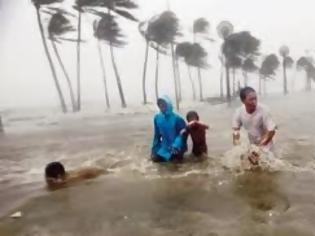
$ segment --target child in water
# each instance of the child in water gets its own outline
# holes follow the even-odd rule
[[[209,126],[199,121],[199,116],[197,112],[195,111],[189,111],[186,116],[186,117],[188,124],[186,128],[182,132],[182,134],[187,135],[191,134],[190,135],[192,140],[193,145],[192,152],[196,157],[199,157],[207,154],[206,133],[206,130],[209,129]]]
[[[49,188],[56,188],[65,186],[67,184],[73,183],[82,180],[87,179],[94,178],[104,173],[106,171],[103,169],[92,167],[87,167],[83,169],[72,171],[66,172],[64,166],[59,162],[52,162],[48,164],[47,165],[45,169],[45,176],[46,182]]]

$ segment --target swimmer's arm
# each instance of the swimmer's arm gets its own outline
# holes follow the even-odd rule
[[[272,141],[273,138],[275,134],[275,130],[271,130],[273,131],[268,131],[263,137],[259,144],[259,146],[265,146]]]
[[[106,172],[104,169],[93,167],[87,167],[78,170],[70,171],[69,170],[67,178],[67,182],[73,182],[81,180],[95,178],[99,176],[100,175],[104,174]]]
[[[240,144],[240,128],[233,128],[233,145],[235,145],[235,146]]]

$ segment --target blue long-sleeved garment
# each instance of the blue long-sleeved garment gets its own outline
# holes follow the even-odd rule
[[[167,107],[165,112],[161,112],[155,115],[154,120],[154,138],[152,148],[152,155],[163,157],[165,161],[169,161],[172,155],[171,150],[175,148],[181,153],[184,153],[187,149],[187,143],[186,138],[180,135],[180,131],[186,128],[186,124],[183,118],[181,118],[178,114],[174,113],[171,101],[168,97],[164,96],[158,100],[163,100],[166,103]]]

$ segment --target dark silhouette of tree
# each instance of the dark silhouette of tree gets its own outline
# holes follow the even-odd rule
[[[193,98],[195,99],[195,88],[194,83],[191,77],[190,69],[191,65],[193,67],[204,69],[208,67],[206,60],[207,54],[205,50],[200,44],[196,43],[195,43],[184,42],[177,45],[176,52],[177,56],[183,58],[188,68],[189,77],[191,81],[193,94]],[[199,87],[199,91],[201,92],[203,88]],[[201,86],[201,83],[199,83],[199,86]],[[201,99],[201,94],[200,97]]]
[[[278,57],[274,54],[269,54],[271,55],[266,56],[262,63],[262,64],[259,70],[259,94],[262,94],[262,80],[265,84],[267,78],[271,78],[273,79],[276,74],[276,70],[279,68],[280,64]]]
[[[283,91],[284,95],[288,94],[287,79],[287,68],[293,67],[292,66],[294,62],[292,58],[290,57],[289,56],[290,51],[288,47],[285,45],[280,47],[279,52],[283,59],[282,61],[283,75]]]
[[[170,11],[166,11],[156,17],[151,22],[148,27],[148,35],[150,35],[150,39],[157,45],[157,62],[158,60],[158,56],[161,49],[169,47],[171,51],[172,59],[173,73],[174,81],[174,85],[176,104],[176,108],[179,109],[179,102],[178,85],[176,67],[174,47],[176,37],[180,35],[179,28],[179,23],[178,19],[174,13]],[[158,69],[158,64],[157,67]]]
[[[138,29],[140,33],[144,38],[146,42],[145,56],[143,68],[142,86],[143,94],[143,104],[147,104],[147,100],[146,85],[146,78],[147,66],[149,51],[150,39],[148,33],[148,26],[149,22],[147,21],[142,21],[144,22],[140,22],[138,26]]]
[[[223,52],[223,50],[225,42],[232,33],[233,33],[234,29],[233,25],[229,22],[227,21],[223,21],[219,23],[217,27],[217,32],[220,38],[223,39],[223,43],[221,47],[221,55],[219,55],[219,58],[221,63],[220,90],[220,96],[223,97],[223,80],[224,68],[226,72],[229,72],[229,66],[228,68],[229,61],[228,63]],[[230,86],[230,82],[229,73],[226,73],[226,88],[227,94],[226,92],[227,100],[230,101],[231,99]]]
[[[197,18],[193,23],[193,42],[196,43],[197,43],[196,38],[197,40],[197,36],[201,36],[201,37],[209,39],[207,36],[209,32],[210,23],[204,18]],[[198,72],[198,76],[199,88],[200,101],[202,101],[204,100],[203,95],[203,90],[201,72],[201,68],[199,67],[197,67]]]
[[[121,33],[121,29],[117,21],[117,17],[122,17],[128,20],[137,21],[136,17],[134,17],[130,11],[139,8],[137,4],[131,0],[92,0],[88,7],[87,11],[100,17],[100,19],[94,22],[93,29],[94,27],[94,36],[99,40],[104,42],[108,44],[110,49],[111,59],[116,79],[118,89],[121,101],[121,105],[124,109],[127,106],[122,86],[121,80],[114,53],[114,47],[118,48],[123,46],[127,43],[123,40],[125,36]]]
[[[41,37],[45,52],[47,58],[49,63],[52,74],[53,79],[59,98],[62,110],[65,114],[67,111],[67,109],[64,97],[57,77],[56,70],[54,65],[50,54],[45,36],[44,29],[41,17],[41,9],[43,6],[47,6],[55,3],[62,2],[62,0],[32,0],[32,2],[36,10],[37,19]]]
[[[312,79],[315,80],[315,69],[312,58],[306,57],[302,56],[304,57],[299,58],[299,59],[297,62],[297,69],[300,70],[304,70],[306,74],[306,79],[305,90],[307,91],[311,91],[312,89]]]
[[[251,35],[250,32],[245,31],[241,32],[232,34],[225,39],[222,50],[225,58],[225,62],[227,86],[227,99],[229,103],[231,101],[230,90],[230,85],[229,87],[230,82],[229,80],[230,62],[231,60],[235,60],[235,56],[241,59],[242,60],[242,64],[243,66],[245,61],[249,59],[254,60],[259,54],[258,50],[259,52],[260,41]]]

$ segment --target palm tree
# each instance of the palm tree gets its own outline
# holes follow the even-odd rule
[[[76,111],[76,104],[72,85],[70,77],[67,71],[59,53],[59,51],[56,43],[61,43],[62,38],[60,37],[63,35],[69,32],[74,30],[74,29],[70,23],[70,22],[66,17],[66,13],[59,10],[55,13],[52,16],[49,22],[48,27],[49,38],[50,38],[52,45],[59,64],[63,72],[67,82],[69,90],[72,107],[73,112]]]
[[[107,109],[110,109],[110,105],[108,89],[106,75],[105,65],[105,61],[103,55],[101,43],[102,38],[98,38],[98,36],[101,36],[98,33],[98,24],[96,20],[93,26],[94,32],[94,36],[96,37],[97,41],[97,47],[99,55],[100,60],[100,64],[103,77],[104,89],[105,98],[106,104]]]
[[[219,57],[221,63],[222,71],[220,78],[220,96],[223,97],[223,73],[224,69],[222,68],[225,68],[226,76],[226,88],[227,94],[226,92],[227,100],[230,101],[231,99],[230,89],[230,85],[229,70],[228,63],[223,52],[223,49],[225,42],[229,36],[233,33],[234,29],[233,25],[230,22],[226,21],[221,21],[217,27],[217,32],[220,38],[223,39],[223,43],[221,47],[221,54]]]
[[[63,0],[32,0],[32,2],[36,10],[38,24],[41,36],[42,42],[44,47],[45,53],[49,63],[53,78],[54,82],[59,98],[62,110],[65,114],[67,111],[67,109],[64,97],[58,80],[56,72],[48,47],[46,40],[40,12],[42,6],[46,6],[55,3],[61,2]]]
[[[75,3],[75,8],[78,12],[78,19],[77,28],[78,32],[77,37],[77,48],[76,46],[77,56],[76,64],[77,72],[77,111],[80,111],[81,109],[81,49],[80,45],[81,41],[81,17],[83,10],[84,5],[85,7],[85,3],[88,1],[82,0],[76,0]]]
[[[94,29],[95,33],[94,34],[97,39],[105,42],[109,44],[111,56],[112,63],[116,78],[119,93],[121,100],[121,105],[124,109],[126,107],[126,103],[124,95],[120,77],[116,63],[114,53],[113,47],[121,47],[125,45],[127,43],[122,40],[123,35],[120,33],[121,29],[119,28],[118,24],[113,16],[109,14],[99,12],[101,19],[97,21],[94,22]]]
[[[276,72],[280,64],[278,57],[274,54],[269,54],[271,55],[266,56],[262,63],[262,64],[259,70],[259,94],[262,94],[262,82],[263,80],[265,84],[267,78],[272,78],[275,76]],[[266,94],[266,91],[265,92]]]
[[[190,66],[188,62],[189,62],[189,57],[191,56],[193,48],[193,44],[188,42],[184,42],[176,45],[175,53],[177,58],[183,58],[185,62],[187,67],[188,73],[192,88],[193,100],[196,100],[196,94],[195,87],[194,83],[192,79]]]
[[[204,34],[204,35],[208,34],[210,25],[208,21],[204,18],[199,18],[195,20],[193,24],[193,42],[196,43],[196,36]],[[203,94],[202,87],[203,89],[202,83],[201,72],[201,68],[197,67],[198,71],[198,78],[200,93],[200,101],[203,101]]]
[[[90,8],[102,6],[106,4],[113,3],[111,2],[115,0],[75,0],[75,2],[74,9],[78,11],[77,33],[77,45],[76,49],[77,53],[77,58],[76,62],[77,66],[77,111],[81,110],[81,40],[82,42],[81,37],[82,37],[81,33],[82,13],[84,13],[86,8],[88,9]]]
[[[149,52],[149,48],[150,42],[148,32],[148,21],[142,21],[144,22],[140,22],[138,26],[138,29],[140,33],[144,38],[146,42],[145,56],[143,70],[142,84],[143,96],[143,103],[146,104],[147,104],[146,84],[146,79],[147,65]]]
[[[285,45],[284,45],[280,47],[279,52],[283,59],[282,63],[283,71],[283,91],[285,95],[288,93],[287,82],[287,76],[286,69],[292,67],[293,63],[293,59],[290,57],[289,56],[290,51],[288,47]]]
[[[250,32],[243,31],[243,32],[236,33],[232,34],[227,38],[225,40],[223,46],[223,54],[225,58],[226,75],[227,85],[227,99],[229,103],[231,100],[230,92],[229,79],[230,61],[235,59],[235,57],[239,57],[242,61],[243,66],[245,61],[249,59],[254,60],[259,54],[258,52],[260,44],[260,41],[251,35]]]
[[[94,14],[100,17],[100,20],[94,22],[95,37],[105,42],[109,45],[112,63],[116,79],[118,89],[121,101],[121,105],[124,109],[127,105],[125,99],[120,76],[115,58],[114,51],[114,47],[122,47],[127,43],[123,40],[124,36],[122,33],[117,21],[117,17],[120,16],[128,20],[137,21],[137,19],[128,11],[135,9],[139,6],[131,0],[93,0],[90,6],[97,7],[97,10],[89,10],[89,12]],[[106,8],[108,11],[102,11],[98,8]],[[95,4],[93,1],[97,1]],[[89,1],[85,0],[83,1]]]
[[[148,29],[148,34],[153,38],[151,38],[154,43],[160,47],[164,48],[169,46],[171,50],[172,60],[173,72],[174,82],[174,86],[176,102],[176,108],[179,109],[179,105],[178,86],[176,67],[175,56],[174,48],[175,38],[180,35],[179,30],[179,24],[178,20],[176,16],[173,12],[169,11],[165,11],[157,17],[149,24]]]
[[[298,70],[302,69],[305,71],[306,75],[306,79],[305,90],[307,91],[311,91],[312,87],[312,83],[311,79],[315,80],[315,69],[312,58],[306,57],[302,56],[304,57],[299,58],[299,59],[297,62],[297,68]]]
[[[188,67],[189,76],[191,81],[192,86],[193,94],[195,94],[195,89],[194,84],[191,78],[190,67],[192,66],[198,68],[204,69],[208,67],[206,60],[207,54],[205,50],[200,44],[196,43],[193,43],[186,42],[179,44],[177,48],[177,52],[178,56],[183,58]],[[199,87],[199,91],[201,92],[203,88]],[[199,83],[199,86],[201,86],[201,83]],[[194,97],[195,99],[195,95],[193,95]]]

